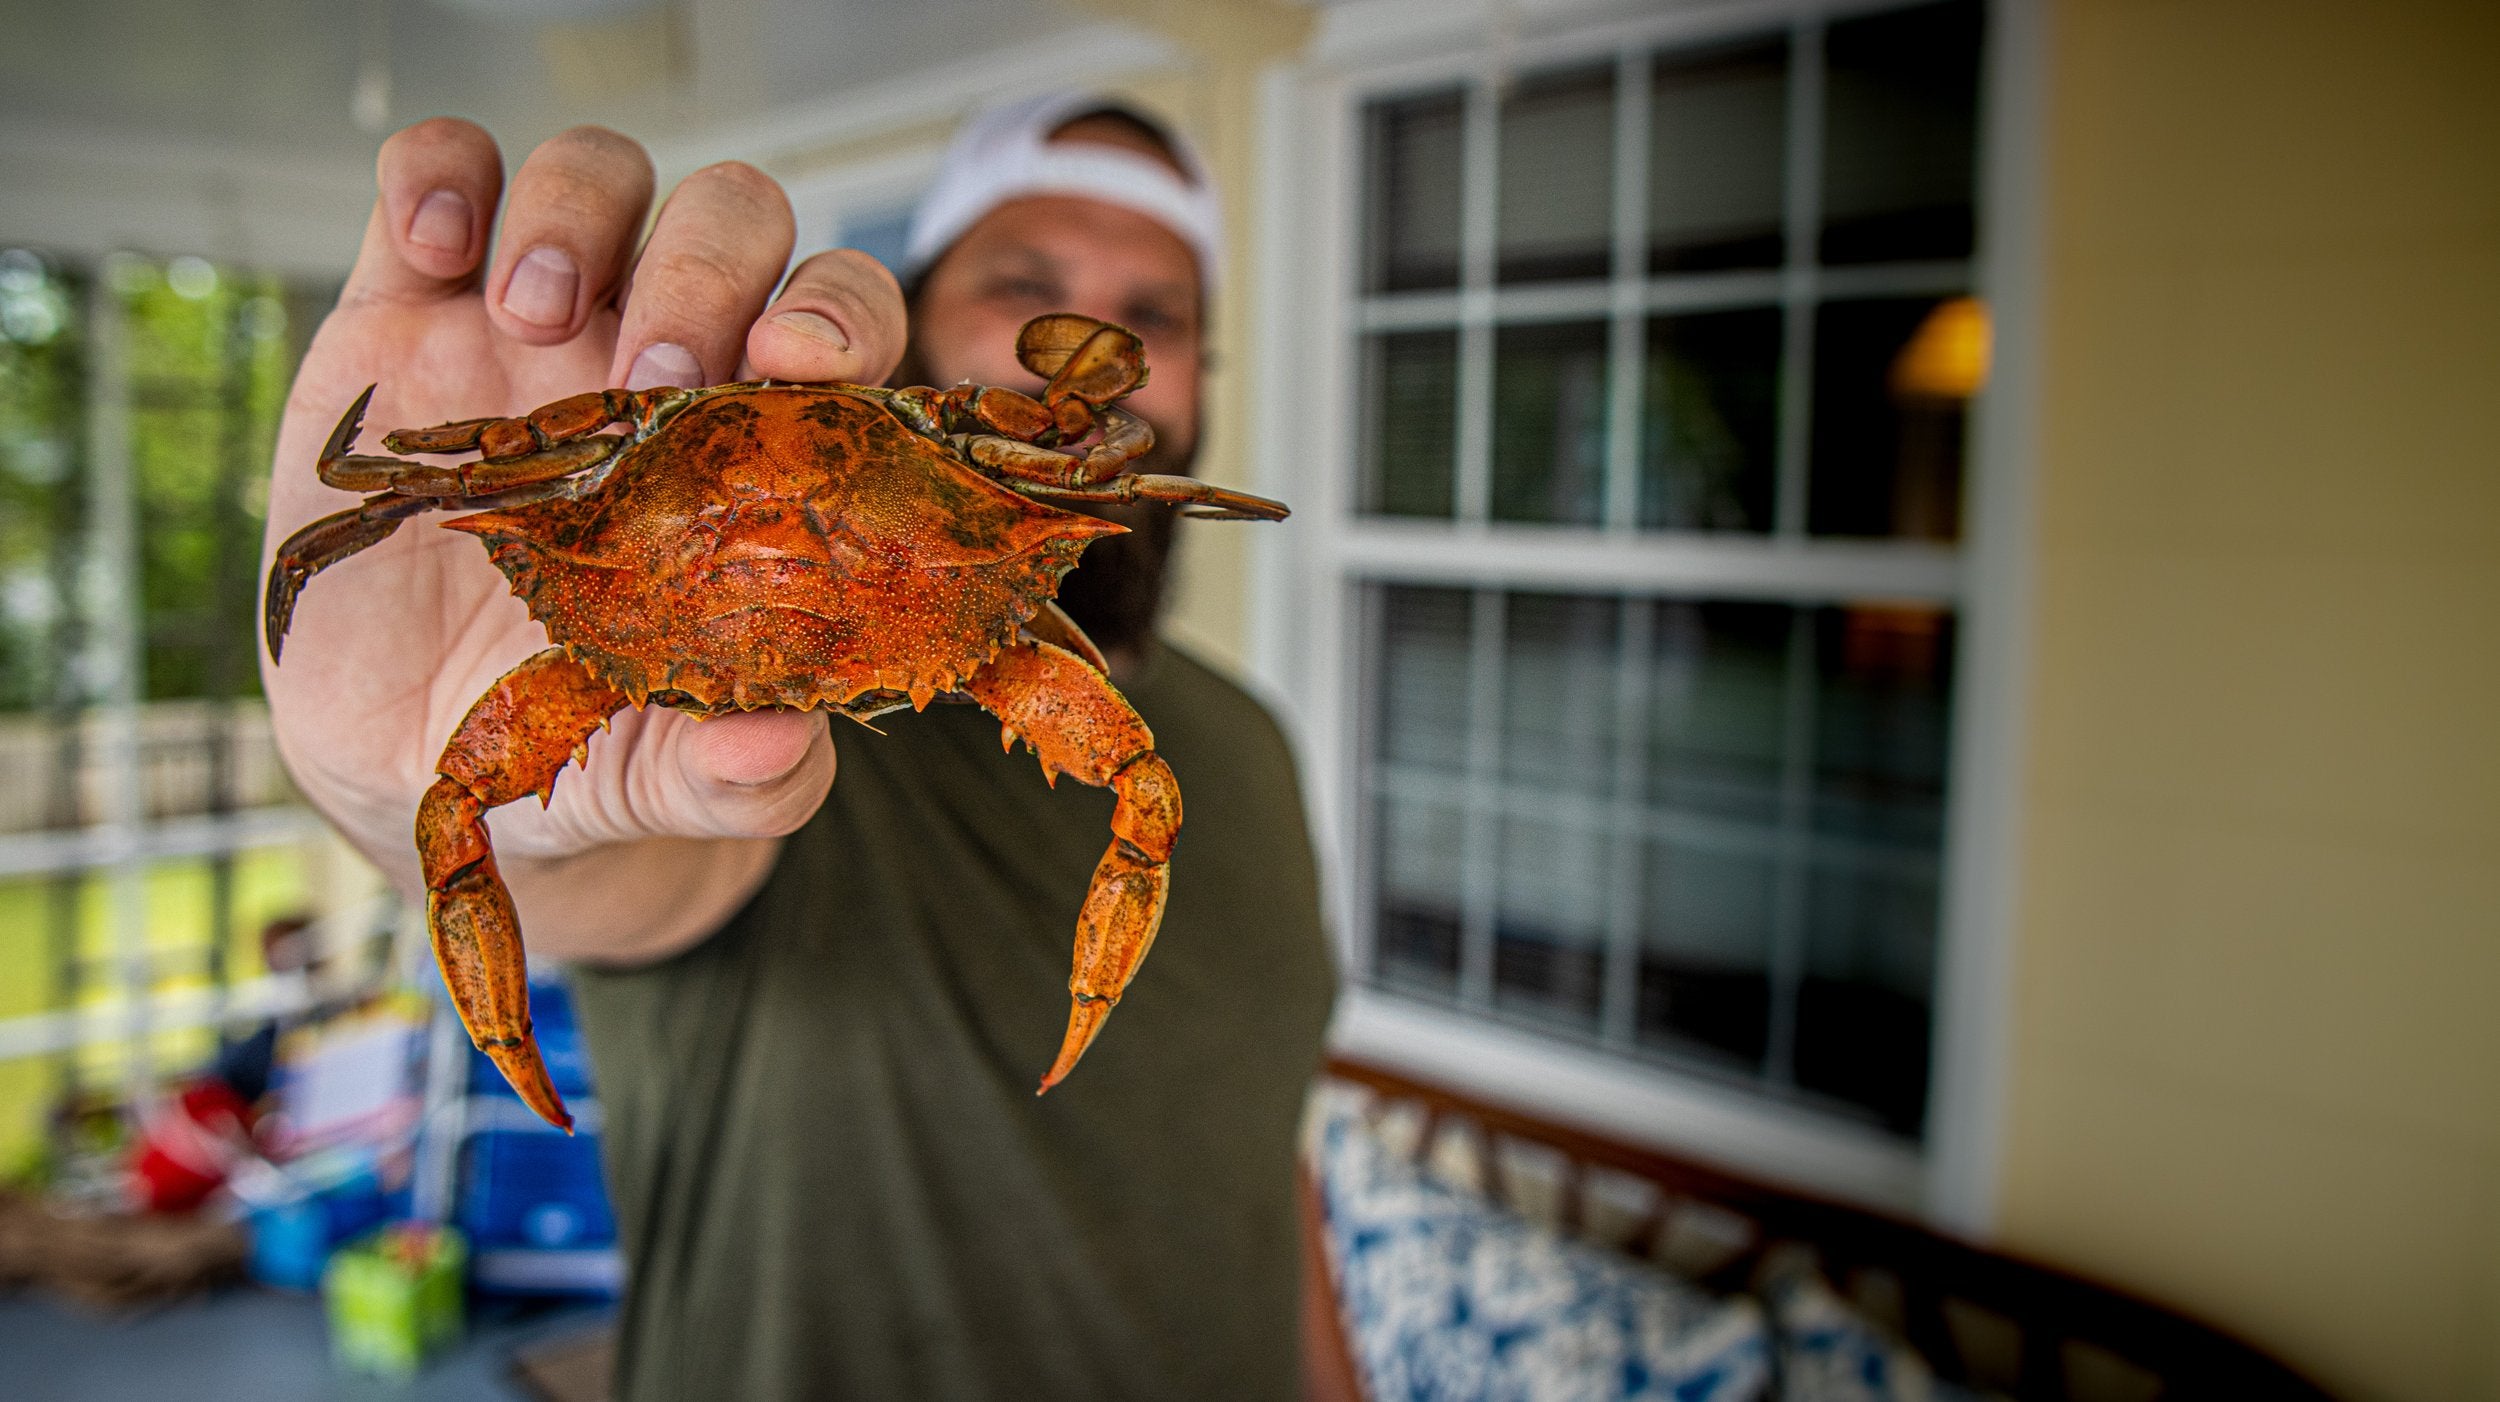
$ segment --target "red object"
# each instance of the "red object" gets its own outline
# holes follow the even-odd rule
[[[146,1116],[129,1168],[129,1190],[136,1205],[154,1212],[184,1212],[193,1208],[224,1183],[234,1166],[250,1153],[251,1106],[221,1081],[201,1080],[190,1084]]]

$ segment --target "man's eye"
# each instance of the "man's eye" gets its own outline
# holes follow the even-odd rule
[[[992,285],[993,296],[1025,302],[1046,302],[1055,304],[1064,299],[1061,290],[1054,284],[1044,280],[1032,278],[1007,278]]]
[[[1187,329],[1184,318],[1178,314],[1160,307],[1148,306],[1134,306],[1124,310],[1126,325],[1142,334],[1157,335],[1175,335]]]

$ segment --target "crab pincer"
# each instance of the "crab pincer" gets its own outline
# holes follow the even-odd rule
[[[1020,738],[1036,753],[1047,778],[1063,774],[1116,793],[1111,842],[1095,869],[1079,919],[1070,989],[1073,1005],[1061,1048],[1039,1087],[1044,1093],[1065,1078],[1094,1040],[1151,947],[1168,894],[1170,861],[1181,820],[1180,792],[1168,764],[1154,751],[1151,731],[1104,675],[1082,657],[1048,643],[1030,641],[1005,649],[967,683],[965,692],[1002,721],[1002,743],[1011,747]]]
[[[427,915],[439,969],[472,1041],[496,1063],[523,1101],[550,1123],[569,1130],[572,1122],[538,1052],[531,1026],[525,961],[517,912],[495,864],[484,812],[530,794],[548,802],[559,772],[625,702],[625,697],[556,648],[532,656],[497,681],[467,712],[438,762],[438,777],[420,801],[415,832],[427,889]]]

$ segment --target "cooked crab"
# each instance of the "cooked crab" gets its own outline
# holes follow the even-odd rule
[[[835,710],[857,719],[951,695],[978,703],[1001,719],[1003,744],[1028,743],[1045,771],[1116,791],[1111,843],[1096,868],[1077,924],[1070,1022],[1042,1090],[1064,1078],[1089,1046],[1150,947],[1161,918],[1181,811],[1179,789],[1148,728],[1108,679],[1102,655],[1051,599],[1088,542],[1124,528],[1053,503],[1162,502],[1221,519],[1283,519],[1283,504],[1189,479],[1127,470],[1153,443],[1149,426],[1115,405],[1146,381],[1143,344],[1128,330],[1065,313],[1028,322],[1017,339],[1019,361],[1049,382],[1038,400],[1008,389],[764,383],[577,394],[519,418],[482,418],[386,435],[392,454],[480,454],[452,465],[352,452],[370,389],[342,417],[317,467],[327,485],[375,493],[358,506],[312,523],[282,544],[268,578],[264,623],[274,663],[305,581],[429,510],[475,511],[444,525],[478,536],[555,645],[519,663],[472,706],[447,744],[415,819],[435,955],[468,1032],[530,1106],[554,1125],[572,1124],[531,1036],[520,923],[492,855],[485,812],[534,792],[545,803],[561,770],[620,707],[659,704],[705,716],[764,706]]]

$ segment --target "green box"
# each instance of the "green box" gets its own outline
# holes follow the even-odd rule
[[[432,1353],[460,1339],[464,1322],[465,1241],[456,1229],[424,1223],[391,1223],[333,1254],[324,1272],[322,1286],[328,1312],[334,1361],[343,1369],[398,1378],[411,1377]]]

